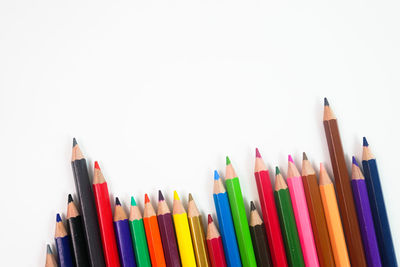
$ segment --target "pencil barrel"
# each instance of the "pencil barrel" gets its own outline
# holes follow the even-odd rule
[[[163,245],[165,258],[167,267],[179,267],[181,266],[178,249],[176,237],[172,219],[171,213],[167,213],[165,214],[157,216],[161,237],[162,243]]]
[[[79,267],[90,266],[89,264],[89,260],[87,251],[87,247],[84,235],[84,231],[82,223],[82,218],[79,214],[79,216],[68,218],[67,223],[69,229],[70,237],[71,237],[72,249],[74,257],[75,266]]]
[[[117,243],[120,260],[121,266],[124,267],[136,267],[136,263],[134,255],[133,246],[129,227],[129,223],[127,219],[123,219],[125,220],[114,221],[114,226]]]
[[[268,267],[272,266],[268,243],[267,244],[267,239],[265,230],[264,223],[260,225],[250,226],[250,231],[253,243],[257,264],[259,266]]]
[[[210,266],[206,242],[203,225],[201,221],[201,217],[200,216],[196,216],[194,217],[189,217],[188,219],[191,233],[194,251],[196,259],[197,266],[199,267],[203,267]]]
[[[73,258],[73,254],[71,250],[70,241],[70,239],[68,235],[67,236],[55,238],[55,241],[58,254],[58,258],[60,265],[60,267],[74,267]]]
[[[217,238],[209,239],[207,241],[207,245],[210,258],[211,266],[214,267],[225,267],[227,266],[223,249],[222,238],[220,237]]]
[[[151,265],[148,248],[145,233],[144,227],[142,218],[141,220],[137,220],[129,221],[130,230],[135,254],[136,262],[139,267],[150,267]]]

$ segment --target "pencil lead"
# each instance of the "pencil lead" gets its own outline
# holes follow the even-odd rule
[[[231,162],[228,156],[226,156],[226,165],[230,165],[231,163]]]
[[[324,99],[324,106],[329,106],[329,103],[326,97]]]
[[[174,200],[180,200],[177,192],[175,190],[174,193]]]
[[[213,221],[211,214],[208,214],[208,224],[212,223]]]
[[[352,163],[358,167],[359,167],[359,166],[355,157],[353,155],[352,159]]]
[[[100,170],[101,170],[97,161],[95,161],[94,164],[94,168]]]
[[[148,195],[149,194],[145,194],[145,204],[150,202]]]
[[[253,201],[250,201],[250,210],[252,211],[256,210],[256,209],[255,205]]]
[[[294,163],[292,156],[289,154],[288,157],[288,161]]]
[[[262,158],[260,153],[257,147],[256,149],[256,158]]]
[[[308,158],[305,152],[303,152],[303,160],[308,160]]]
[[[131,206],[136,206],[137,205],[134,197],[132,195],[131,197]]]
[[[63,221],[62,220],[61,217],[59,213],[57,213],[56,217],[56,221],[59,222]]]
[[[363,137],[363,145],[364,147],[368,147],[369,145],[368,141],[367,141],[366,137]]]
[[[74,202],[73,201],[73,199],[71,194],[68,194],[68,203]]]
[[[193,201],[193,198],[191,193],[189,193],[188,197],[188,201]]]
[[[115,201],[115,205],[121,206],[121,205],[120,201],[118,197],[116,197]]]
[[[214,180],[218,180],[220,177],[217,170],[215,170],[214,173]]]
[[[76,138],[74,136],[73,141],[73,146],[74,148],[77,144]]]
[[[164,199],[164,197],[161,190],[159,190],[158,193],[158,197],[159,201],[163,201]]]
[[[280,174],[280,170],[278,166],[277,165],[275,169],[276,175],[279,175]]]
[[[51,248],[49,244],[47,244],[47,254],[53,254]]]

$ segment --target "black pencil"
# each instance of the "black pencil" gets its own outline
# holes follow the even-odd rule
[[[251,208],[250,215],[250,221],[249,226],[252,239],[257,263],[258,266],[263,266],[267,267],[272,265],[269,248],[267,240],[266,232],[264,224],[252,200],[250,203]]]
[[[72,245],[72,250],[74,257],[75,265],[80,267],[83,266],[90,266],[89,261],[87,250],[87,247],[85,239],[84,230],[82,223],[82,218],[77,209],[73,201],[71,194],[69,194],[68,197],[67,220],[67,224],[69,229]]]
[[[84,232],[88,250],[89,261],[91,266],[101,267],[105,266],[100,233],[93,193],[91,184],[90,183],[86,160],[83,155],[74,137],[73,141],[72,160],[72,166],[74,177],[77,194],[81,207]]]

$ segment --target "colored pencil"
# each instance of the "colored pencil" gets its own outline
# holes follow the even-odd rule
[[[368,196],[367,189],[364,177],[362,173],[354,156],[353,155],[352,162],[352,181],[351,181],[355,203],[357,213],[361,232],[361,236],[363,241],[366,258],[369,267],[381,267],[382,265],[380,257],[379,250],[374,227]]]
[[[143,221],[140,211],[133,196],[131,198],[131,205],[130,209],[129,222],[132,239],[134,251],[135,252],[136,264],[140,267],[150,267],[151,265],[149,253],[146,238]]]
[[[210,214],[209,213],[208,217],[207,238],[206,236],[208,249],[211,265],[213,267],[223,267],[227,266],[225,258],[225,256],[223,248],[222,239],[216,227]]]
[[[134,255],[133,246],[130,232],[128,219],[127,214],[121,205],[118,197],[117,196],[115,201],[114,218],[114,226],[117,244],[118,249],[119,253],[120,261],[122,267],[136,267],[136,263]]]
[[[67,219],[67,223],[71,237],[72,249],[75,266],[90,266],[89,261],[83,226],[82,222],[82,218],[78,211],[71,194],[68,195]]]
[[[149,251],[152,266],[157,267],[162,267],[166,266],[166,264],[161,239],[159,228],[157,220],[156,214],[147,194],[145,194],[145,203],[144,210],[143,219]]]
[[[157,214],[157,218],[159,226],[163,248],[165,257],[166,265],[168,267],[179,267],[181,266],[178,249],[176,237],[173,223],[172,219],[172,215],[165,200],[161,190],[159,190],[159,198]]]
[[[229,204],[228,196],[224,186],[217,171],[214,171],[214,180],[213,197],[216,211],[224,248],[227,266],[232,267],[238,267],[242,266],[235,232],[233,222],[232,216]]]
[[[58,266],[52,251],[50,245],[47,244],[46,258],[45,267],[56,267]]]
[[[260,203],[269,245],[271,251],[271,255],[272,261],[275,266],[280,266],[284,267],[287,266],[287,262],[285,250],[283,240],[276,208],[274,199],[274,195],[268,170],[264,162],[258,149],[256,147],[255,171],[254,171]]]
[[[300,267],[304,266],[304,261],[295,220],[289,191],[286,183],[278,167],[276,167],[275,188],[275,197],[276,205],[282,229],[284,243],[286,248],[286,254],[288,258],[288,262],[289,266],[294,267]]]
[[[325,217],[329,234],[332,250],[334,257],[336,267],[350,267],[350,263],[346,244],[341,221],[334,188],[333,184],[326,171],[322,163],[320,165],[320,174],[319,187],[321,195],[321,198],[324,209]]]
[[[362,162],[371,208],[378,244],[383,266],[397,266],[397,261],[387,213],[377,166],[376,160],[370,149],[366,138],[364,136],[363,141],[363,149]]]
[[[102,238],[103,250],[105,261],[107,266],[120,266],[120,264],[117,245],[113,225],[113,219],[111,206],[107,183],[100,169],[99,165],[96,160],[94,166],[93,191],[96,205],[101,237]]]
[[[239,181],[238,177],[235,172],[231,163],[229,157],[226,157],[226,172],[225,181],[230,205],[237,239],[242,263],[244,267],[257,266],[253,247],[246,213],[243,198]]]
[[[250,204],[251,209],[250,214],[250,231],[253,243],[257,264],[259,266],[272,266],[271,258],[264,224],[255,206],[253,201],[251,201]]]
[[[90,183],[86,160],[83,155],[74,137],[73,142],[72,158],[71,162],[77,195],[81,210],[85,237],[88,248],[89,261],[91,266],[101,267],[105,267],[103,252],[98,221],[96,212],[96,208],[91,184]]]
[[[346,237],[350,261],[353,266],[362,267],[367,266],[359,227],[353,197],[352,190],[350,184],[350,179],[345,159],[337,122],[337,120],[332,111],[326,98],[324,100],[324,116],[323,121],[330,157],[335,180],[336,190],[340,213],[343,225],[345,237]]]
[[[197,266],[201,267],[202,266],[210,266],[209,258],[208,255],[206,242],[202,220],[201,216],[193,199],[192,194],[189,193],[188,210],[188,218],[189,224],[193,245]]]
[[[73,260],[73,256],[71,247],[70,242],[70,238],[67,232],[59,214],[57,214],[56,219],[55,241],[58,253],[58,257],[60,266],[63,267],[73,267],[74,265]]]
[[[314,236],[314,239],[319,260],[320,266],[325,267],[335,267],[334,259],[332,251],[327,227],[317,179],[316,173],[307,157],[306,153],[303,152],[302,173],[302,178],[304,189],[306,199],[312,228]]]
[[[187,214],[182,204],[176,191],[174,191],[173,212],[173,218],[178,244],[182,266],[185,267],[189,267],[196,266],[196,262],[193,247],[188,221]]]
[[[291,155],[288,155],[288,168],[287,181],[292,203],[295,218],[299,236],[300,244],[303,252],[304,262],[306,267],[314,267],[319,266],[319,262],[318,257],[316,250],[310,219],[306,201],[305,196],[303,184],[301,176],[293,162]]]

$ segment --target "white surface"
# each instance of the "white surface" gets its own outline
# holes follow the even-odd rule
[[[187,194],[191,191],[202,213],[215,212],[212,200],[212,175],[215,168],[224,173],[225,155],[229,155],[240,178],[246,202],[258,198],[253,173],[254,149],[257,145],[271,170],[277,163],[286,174],[287,154],[292,153],[298,167],[302,150],[307,152],[315,167],[319,161],[330,163],[322,123],[323,97],[327,95],[338,118],[347,159],[355,153],[360,160],[362,135],[366,135],[378,160],[384,192],[397,251],[400,251],[400,234],[398,156],[399,146],[395,139],[400,136],[398,95],[400,66],[399,1],[337,1],[330,3],[315,1],[288,2],[284,1],[209,1],[145,0],[102,4],[77,1],[1,1],[0,6],[0,166],[1,175],[0,198],[1,207],[0,236],[0,266],[43,266],[46,242],[53,243],[55,215],[58,211],[65,215],[68,193],[75,191],[70,164],[72,137],[76,137],[92,168],[94,159],[99,160],[113,196],[120,196],[126,206],[132,193],[143,205],[143,194],[148,191],[155,202],[157,190],[161,188],[170,203],[175,188],[186,204]]]

